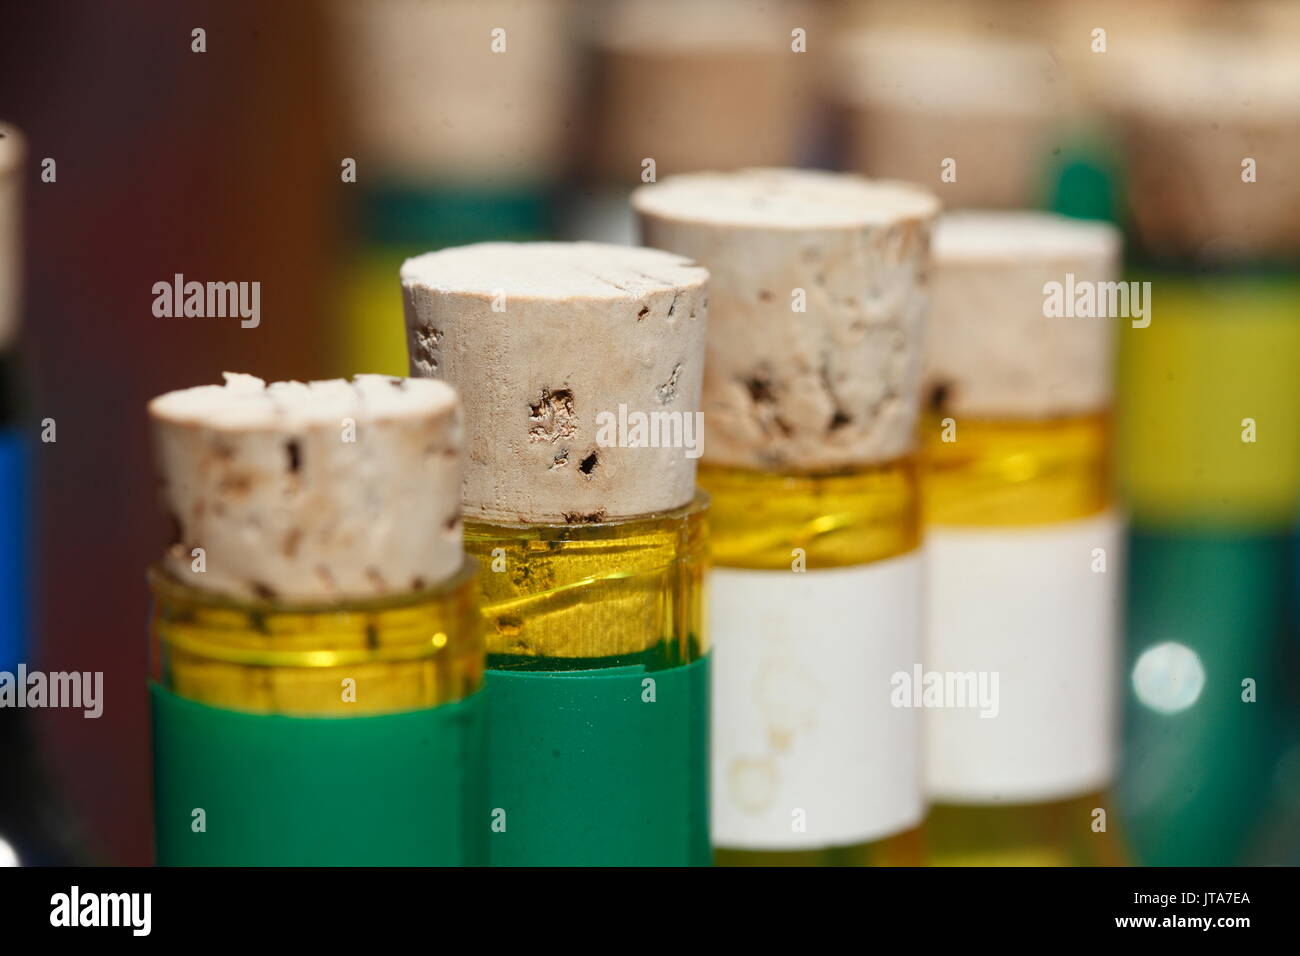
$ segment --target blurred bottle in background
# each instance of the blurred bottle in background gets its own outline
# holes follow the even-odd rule
[[[1300,32],[1269,4],[1248,4],[1216,20],[1204,10],[1202,26],[1129,45],[1112,59],[1105,94],[1125,160],[1127,209],[1136,247],[1128,278],[1152,283],[1152,324],[1121,333],[1119,458],[1122,489],[1132,515],[1126,664],[1129,676],[1125,762],[1120,793],[1140,862],[1157,865],[1230,865],[1255,860],[1278,862],[1278,840],[1300,832],[1300,791],[1295,787],[1297,754],[1294,532],[1300,484],[1300,190]],[[1289,46],[1259,31],[1266,22],[1290,34]]]
[[[346,273],[333,359],[334,375],[367,372],[406,375],[407,355],[398,271],[405,258],[442,247],[489,240],[539,239],[550,233],[553,196],[562,172],[572,85],[576,81],[570,0],[377,0],[365,3],[331,2],[334,47],[353,135],[348,152],[338,157],[341,178],[357,183],[351,234],[357,238]]]

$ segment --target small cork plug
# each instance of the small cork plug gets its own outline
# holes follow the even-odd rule
[[[148,404],[162,481],[161,499],[172,523],[172,538],[164,559],[165,568],[183,584],[237,598],[286,602],[328,602],[403,594],[433,586],[455,574],[463,562],[459,500],[462,465],[462,429],[456,392],[442,383],[364,374],[348,381],[266,383],[252,376],[226,373],[224,385],[196,387],[164,394]]]
[[[1138,46],[1107,70],[1106,107],[1117,121],[1126,169],[1126,197],[1137,241],[1147,256],[1159,259],[1189,258],[1212,265],[1250,260],[1283,261],[1300,257],[1300,94],[1300,58],[1292,45],[1281,49],[1216,35],[1185,33],[1174,42],[1164,37]]]
[[[590,154],[598,172],[607,179],[628,183],[640,182],[645,159],[653,159],[659,173],[796,162],[809,132],[809,119],[815,112],[815,62],[791,49],[818,34],[819,9],[800,0],[768,0],[760,5],[746,0],[617,0],[598,12],[592,37],[599,80],[596,125],[599,135]]]
[[[1069,84],[1052,54],[1039,43],[987,36],[987,26],[980,22],[967,37],[906,28],[849,32],[835,42],[831,59],[831,93],[840,104],[844,117],[849,167],[867,175],[932,185],[946,207],[1022,207],[1037,204],[1045,165],[1052,159],[1054,129],[1070,97]]]
[[[893,460],[910,452],[920,406],[919,383],[930,227],[939,202],[920,187],[812,171],[755,169],[728,173],[687,174],[637,189],[632,196],[646,244],[694,257],[711,271],[711,313],[703,408],[710,425],[706,462],[759,470],[810,472]]]
[[[21,296],[20,282],[22,265],[20,251],[21,225],[21,173],[25,152],[25,144],[22,136],[15,127],[0,122],[0,352],[8,350],[17,336]]]
[[[705,340],[708,272],[684,258],[658,251],[592,243],[485,243],[431,253],[406,261],[401,271],[412,376],[439,377],[459,389],[469,438],[463,502],[467,517],[504,523],[591,523],[683,507],[693,498],[696,461],[685,439],[697,439]],[[651,437],[665,435],[681,439],[649,448]],[[659,427],[636,430],[641,419]]]
[[[932,304],[926,350],[926,392],[931,408],[940,413],[991,418],[1038,419],[1096,412],[1109,407],[1112,389],[1111,364],[1115,326],[1128,318],[1045,316],[1048,283],[1083,289],[1085,284],[1111,282],[1119,278],[1121,239],[1118,230],[1107,223],[1083,221],[1040,212],[969,212],[946,214],[936,226],[933,244]]]
[[[506,190],[548,179],[562,171],[568,149],[564,133],[573,84],[574,39],[569,0],[343,0],[332,0],[326,8],[343,93],[361,142],[348,153],[360,161],[362,181],[412,184],[469,182],[481,190],[488,184]]]

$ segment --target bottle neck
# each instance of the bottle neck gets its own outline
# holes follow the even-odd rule
[[[820,474],[789,474],[764,472],[707,464],[699,469],[698,482],[713,498],[710,521],[712,556],[718,566],[766,570],[799,570],[860,565],[879,561],[914,550],[919,544],[919,496],[916,464],[910,457],[884,464]]]
[[[314,606],[294,606],[271,602],[256,603],[207,593],[181,584],[156,566],[149,574],[154,600],[152,624],[154,679],[179,695],[198,702],[244,712],[301,716],[354,716],[414,710],[460,700],[475,692],[482,683],[483,649],[476,599],[475,566],[468,561],[456,577],[433,588],[395,598]]]
[[[499,525],[466,520],[465,548],[484,568],[480,578],[489,666],[497,669],[580,670],[625,666],[661,669],[693,661],[705,653],[701,598],[706,557],[705,520],[707,499],[700,495],[689,505],[671,512],[598,524],[550,525]]]
[[[1083,518],[1104,510],[1110,503],[1110,417],[1105,412],[1088,415],[1041,420],[1001,420],[934,416],[924,424],[924,515],[928,524],[987,527],[1044,525]]]

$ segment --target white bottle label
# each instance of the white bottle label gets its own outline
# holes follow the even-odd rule
[[[926,795],[935,802],[1002,803],[1038,802],[1082,794],[1106,786],[1113,775],[1119,675],[1119,624],[1122,565],[1122,521],[1112,512],[1085,519],[1025,528],[929,527],[926,532],[927,590],[926,673],[940,679],[972,674],[990,684],[996,674],[996,713],[989,716],[987,707],[925,707]]]
[[[867,565],[800,572],[714,568],[710,588],[713,691],[712,720],[713,843],[726,848],[788,850],[857,844],[907,830],[922,817],[919,711],[891,706],[891,675],[910,670],[920,658],[922,558],[914,552]]]

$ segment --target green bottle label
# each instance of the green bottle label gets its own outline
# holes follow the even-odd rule
[[[484,809],[484,692],[452,704],[395,714],[349,718],[313,718],[241,713],[193,702],[151,682],[153,726],[157,860],[160,865],[193,866],[452,866],[485,864],[489,825]]]
[[[652,672],[640,666],[564,672],[488,671],[490,836],[489,855],[492,866],[681,866],[710,864],[709,817],[709,657],[685,665]]]

